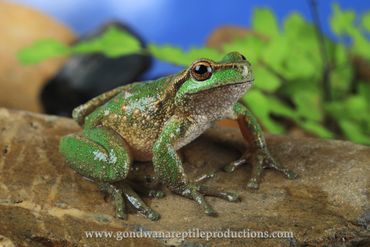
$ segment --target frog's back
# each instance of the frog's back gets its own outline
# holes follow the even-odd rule
[[[91,125],[99,122],[99,125],[105,126],[114,130],[122,136],[133,150],[135,158],[139,160],[146,160],[151,158],[151,149],[154,142],[162,129],[164,123],[171,115],[172,102],[164,102],[163,98],[165,95],[167,86],[171,79],[170,77],[165,77],[158,80],[152,81],[135,83],[121,88],[119,93],[108,101],[100,106],[94,111],[86,117],[86,123]]]

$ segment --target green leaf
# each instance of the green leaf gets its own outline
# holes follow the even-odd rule
[[[356,122],[365,122],[370,121],[370,114],[367,113],[370,112],[370,102],[366,98],[366,96],[361,95],[355,95],[347,98],[347,99],[340,101],[336,101],[328,103],[325,106],[326,111],[332,116],[338,120],[352,120]]]
[[[284,64],[285,68],[285,70],[284,77],[290,80],[305,79],[311,78],[313,76],[317,73],[320,73],[321,69],[317,68],[317,66],[313,63],[312,62],[311,58],[305,54],[299,51],[298,50],[295,54],[289,55]]]
[[[17,54],[18,59],[20,60],[22,64],[33,64],[38,63],[50,58],[55,57],[66,55],[69,53],[69,48],[61,42],[56,40],[50,39],[43,39],[45,40],[40,40],[36,41],[29,47],[21,49]]]
[[[114,27],[110,27],[107,31],[105,31],[102,35],[91,40],[86,41],[78,43],[72,48],[73,52],[78,54],[95,53],[102,53],[109,57],[117,57],[130,54],[143,52],[139,40],[132,35],[119,29]]]
[[[261,92],[258,90],[254,89],[250,91],[243,97],[244,101],[260,121],[265,128],[271,133],[278,134],[280,134],[284,132],[284,127],[270,118],[270,105],[268,97],[267,97]]]
[[[352,33],[351,32],[351,37],[353,40],[352,52],[360,56],[369,60],[370,60],[370,43],[363,33],[361,33],[358,29],[354,29]]]
[[[265,64],[269,67],[280,73],[284,73],[285,71],[285,60],[287,59],[287,55],[289,52],[289,45],[288,45],[286,37],[282,36],[278,36],[280,37],[276,37],[271,41],[264,45],[261,55],[261,58],[264,63]]]
[[[279,32],[277,21],[273,13],[270,9],[264,8],[258,8],[254,10],[253,15],[252,24],[253,30],[259,33],[265,34],[272,38],[276,36],[278,36]]]
[[[293,120],[297,120],[298,118],[298,116],[296,112],[290,107],[289,107],[281,102],[279,99],[273,96],[269,96],[268,99],[270,107],[270,112],[274,114],[275,115],[289,118]]]
[[[356,17],[354,11],[345,11],[341,10],[339,6],[335,4],[333,7],[334,12],[331,18],[331,27],[335,33],[341,36],[349,36],[352,40],[352,49],[351,49],[353,53],[370,60],[370,52],[369,54],[370,47],[370,43],[368,39],[362,31],[359,26],[355,25]],[[369,30],[370,22],[370,13],[366,13],[362,18],[362,25],[365,30]]]
[[[244,54],[251,63],[256,66],[263,50],[264,50],[267,42],[256,36],[247,36],[243,38],[236,39],[231,42],[226,43],[222,45],[222,49],[224,53],[232,52],[234,51],[238,51]]]
[[[357,95],[350,97],[344,102],[345,104],[345,108],[347,112],[347,116],[352,119],[357,120],[361,120],[370,112],[369,106],[370,108],[369,102],[367,102],[365,97],[363,97],[360,95]]]
[[[295,12],[290,15],[284,20],[284,33],[288,39],[289,38],[292,42],[297,42],[297,40],[300,40],[311,39],[315,38],[315,31],[313,25],[309,24],[303,17],[302,15],[296,12]],[[296,44],[300,45],[299,43]]]
[[[361,129],[358,124],[354,122],[349,120],[344,119],[339,121],[339,124],[344,133],[345,136],[349,139],[357,143],[368,145],[370,145],[370,138],[369,134],[364,133]]]
[[[362,25],[364,29],[368,32],[370,32],[370,12],[366,12],[362,17]]]
[[[202,58],[206,58],[214,60],[219,60],[222,58],[222,54],[216,50],[211,48],[193,48],[186,52],[179,48],[168,45],[160,46],[150,44],[148,47],[150,53],[155,57],[163,61],[174,64],[183,66],[187,66],[193,62],[197,59]]]
[[[367,103],[368,107],[370,107],[370,84],[367,84],[363,82],[359,82],[359,94],[364,98]]]
[[[336,44],[334,50],[335,54],[335,60],[334,60],[337,66],[344,65],[348,65],[349,60],[348,57],[348,52],[346,48],[343,44]]]
[[[254,86],[257,88],[267,92],[274,92],[278,89],[281,84],[280,79],[275,75],[262,66],[255,66],[253,72],[254,70],[255,81]]]
[[[322,119],[322,114],[319,95],[318,92],[305,90],[302,90],[293,95],[293,100],[296,106],[297,110],[297,114],[301,117],[308,120],[317,121],[321,121]]]
[[[300,123],[299,121],[299,126],[306,131],[313,134],[318,136],[322,138],[333,138],[333,133],[321,125],[321,124],[314,121],[301,121]]]
[[[346,97],[350,89],[351,85],[351,81],[353,77],[353,67],[349,64],[347,65],[337,66],[331,71],[330,76],[331,93],[333,97],[334,100],[338,99],[342,99]]]
[[[342,11],[339,6],[340,5],[334,4],[333,7],[333,11],[334,11],[330,20],[330,24],[332,29],[336,34],[341,35],[349,34],[353,32],[354,28],[353,24],[355,20],[355,12],[353,11]]]

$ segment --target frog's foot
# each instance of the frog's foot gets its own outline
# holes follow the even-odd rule
[[[133,188],[136,191],[144,196],[146,196],[154,198],[162,198],[165,196],[165,192],[161,190],[154,188],[146,183],[142,182],[138,183],[130,183],[130,184]]]
[[[217,170],[213,170],[209,172],[200,176],[194,180],[196,183],[203,182],[207,180],[215,177],[217,172]]]
[[[276,170],[282,173],[289,179],[293,179],[297,178],[297,174],[294,172],[284,167],[275,161],[267,150],[257,151],[255,155],[248,154],[246,153],[242,155],[242,157],[237,160],[230,163],[223,168],[227,172],[231,172],[241,165],[246,163],[249,161],[252,165],[252,174],[250,179],[248,183],[247,182],[247,187],[251,189],[258,189],[262,174],[265,168],[271,168]]]
[[[160,215],[152,209],[146,205],[133,189],[129,185],[125,183],[120,185],[119,187],[112,184],[107,183],[99,184],[99,188],[104,192],[112,196],[115,204],[116,212],[116,217],[122,219],[126,220],[127,216],[125,200],[123,194],[126,198],[126,199],[139,213],[143,215],[147,218],[153,221],[160,219]]]
[[[217,216],[217,213],[210,204],[207,203],[204,196],[211,196],[218,197],[225,200],[232,202],[236,202],[241,200],[240,199],[238,195],[234,193],[219,191],[219,190],[202,185],[190,183],[191,184],[187,184],[176,187],[169,187],[172,191],[178,194],[193,200],[197,202],[203,209],[206,214],[210,216]]]

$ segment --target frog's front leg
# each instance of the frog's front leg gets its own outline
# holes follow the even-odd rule
[[[129,147],[123,138],[110,128],[104,127],[92,127],[85,128],[82,132],[65,136],[61,139],[59,147],[61,153],[72,168],[82,175],[91,179],[98,183],[101,190],[112,196],[115,203],[117,217],[123,219],[127,218],[125,203],[125,199],[133,205],[138,211],[146,217],[152,220],[159,220],[159,214],[146,205],[136,193],[131,188],[125,179],[127,178],[132,161]]]
[[[264,138],[263,133],[256,119],[246,107],[240,103],[236,103],[233,108],[235,118],[237,119],[241,132],[247,144],[248,151],[243,154],[241,158],[235,161],[228,165],[224,169],[228,172],[232,172],[238,166],[250,161],[252,165],[252,175],[247,185],[248,188],[254,189],[258,189],[262,173],[264,168],[272,168],[279,171],[283,173],[287,178],[292,179],[296,178],[297,176],[294,172],[282,166],[274,160],[270,153],[268,149]]]
[[[162,131],[158,139],[153,147],[153,161],[156,177],[163,183],[165,183],[170,190],[180,195],[196,201],[203,209],[206,214],[212,216],[216,216],[217,214],[213,208],[206,202],[204,196],[215,196],[230,201],[238,201],[239,197],[233,193],[224,192],[202,185],[194,183],[189,181],[184,171],[181,160],[175,148],[175,144],[183,138],[186,132],[187,124],[173,117],[166,125]]]

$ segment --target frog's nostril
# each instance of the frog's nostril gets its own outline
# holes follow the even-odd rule
[[[241,54],[241,58],[244,62],[246,59],[246,57],[245,56]]]

